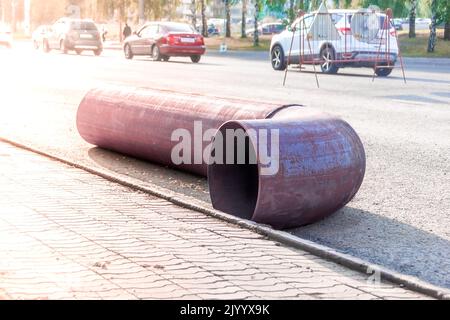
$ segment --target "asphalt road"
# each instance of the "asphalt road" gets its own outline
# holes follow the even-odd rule
[[[171,89],[217,96],[230,96],[282,103],[299,103],[340,116],[350,123],[360,135],[366,149],[367,167],[365,179],[357,196],[344,208],[329,218],[315,224],[289,231],[300,237],[309,239],[364,259],[445,287],[450,287],[450,60],[406,59],[407,84],[403,83],[400,69],[396,69],[390,77],[372,79],[372,69],[341,69],[338,75],[318,75],[320,88],[316,87],[314,72],[310,66],[304,70],[292,69],[288,74],[286,87],[282,86],[283,73],[273,71],[263,53],[250,53],[221,55],[216,53],[205,56],[199,64],[192,64],[189,59],[175,58],[168,62],[153,62],[146,58],[140,58],[130,61],[124,59],[120,51],[106,51],[100,58],[87,53],[82,56],[35,52],[26,44],[19,44],[12,50],[0,50],[0,137],[4,137],[122,175],[128,175],[142,181],[187,194],[209,203],[205,179],[175,171],[98,149],[86,143],[78,136],[75,125],[75,115],[78,104],[87,90],[95,86],[113,84]]]

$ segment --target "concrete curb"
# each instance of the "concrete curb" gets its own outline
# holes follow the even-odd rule
[[[197,200],[168,190],[154,185],[143,186],[139,184],[137,179],[113,176],[110,172],[98,169],[94,169],[82,164],[50,154],[22,144],[0,137],[0,141],[11,145],[49,158],[85,171],[103,178],[107,180],[166,200],[184,208],[191,209],[250,230],[291,247],[303,250],[322,258],[362,273],[370,275],[378,273],[381,279],[429,296],[439,299],[450,300],[450,290],[427,283],[415,277],[402,274],[383,267],[335,250],[308,240],[302,239],[283,231],[275,230],[268,226],[232,216],[205,206]]]

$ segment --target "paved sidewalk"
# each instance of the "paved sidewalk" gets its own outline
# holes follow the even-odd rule
[[[242,228],[175,205],[163,200],[124,187],[83,171],[0,142],[0,295],[0,299],[112,299],[121,298],[128,299],[177,298],[181,299],[220,298],[283,298],[292,299],[345,298],[368,299],[403,298],[428,298],[419,294],[388,283],[378,284],[368,281],[368,275],[355,272],[302,251],[287,247]]]

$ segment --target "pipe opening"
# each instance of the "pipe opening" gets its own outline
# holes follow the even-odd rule
[[[241,218],[251,219],[255,209],[258,195],[259,183],[258,165],[256,162],[256,154],[255,149],[248,135],[240,124],[231,121],[224,124],[218,131],[214,139],[211,155],[216,160],[208,165],[208,180],[211,199],[214,208]],[[222,156],[220,154],[218,150],[222,150]],[[222,141],[218,136],[221,135]]]

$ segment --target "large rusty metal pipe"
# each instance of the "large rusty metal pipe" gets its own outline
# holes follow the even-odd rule
[[[190,163],[174,164],[171,158],[171,151],[177,143],[171,139],[172,133],[177,129],[183,129],[188,131],[194,141],[202,141],[201,132],[195,132],[194,121],[201,121],[201,129],[204,133],[207,129],[218,129],[225,121],[243,119],[263,119],[269,117],[278,111],[292,106],[286,106],[238,99],[207,97],[195,94],[180,93],[166,90],[159,90],[110,86],[90,90],[80,103],[77,114],[77,129],[82,138],[92,144],[107,149],[183,170],[206,176],[207,168],[205,161],[195,161],[194,156],[195,146],[193,142],[191,152],[192,158]],[[202,142],[202,150],[207,146],[209,142]]]
[[[108,149],[202,175],[208,175],[210,194],[214,208],[239,216],[279,228],[292,227],[308,224],[331,214],[346,204],[356,194],[363,180],[365,168],[365,156],[362,144],[354,130],[344,120],[297,105],[281,105],[236,99],[214,98],[191,94],[185,94],[161,90],[110,87],[90,90],[80,104],[77,115],[77,127],[80,134],[87,142]],[[177,142],[172,140],[172,133],[178,129],[186,130],[195,142],[197,134],[195,124],[196,120],[201,122],[202,130],[215,129],[215,138],[213,144],[200,138],[201,152],[208,146],[216,150],[219,134],[226,134],[227,129],[236,129],[245,135],[245,164],[228,164],[224,161],[208,164],[202,159],[195,161],[195,145],[191,146],[192,162],[176,164],[171,159],[172,151]],[[261,140],[252,133],[262,131],[278,130],[279,143],[275,148],[271,144],[267,154],[272,154],[278,150],[278,169],[270,174],[264,174],[267,163],[260,158]],[[226,161],[227,151],[221,155]],[[238,144],[232,146],[237,152]]]
[[[269,119],[253,120],[236,120],[227,122],[220,127],[218,134],[226,136],[226,130],[239,131],[247,138],[245,164],[236,164],[236,159],[230,164],[226,164],[227,149],[223,148],[222,160],[208,165],[208,179],[211,199],[214,208],[231,214],[279,228],[294,227],[312,223],[325,217],[341,208],[353,198],[362,183],[365,171],[365,154],[363,146],[356,132],[343,120],[326,114],[303,108],[303,110],[293,109],[282,110]],[[278,134],[278,143],[271,144],[271,135]],[[266,132],[268,137],[264,139],[257,133]],[[272,160],[268,161],[266,155],[272,156]],[[253,162],[248,160],[252,157],[257,160]],[[233,152],[238,149],[234,145]],[[262,149],[264,158],[260,154]]]

